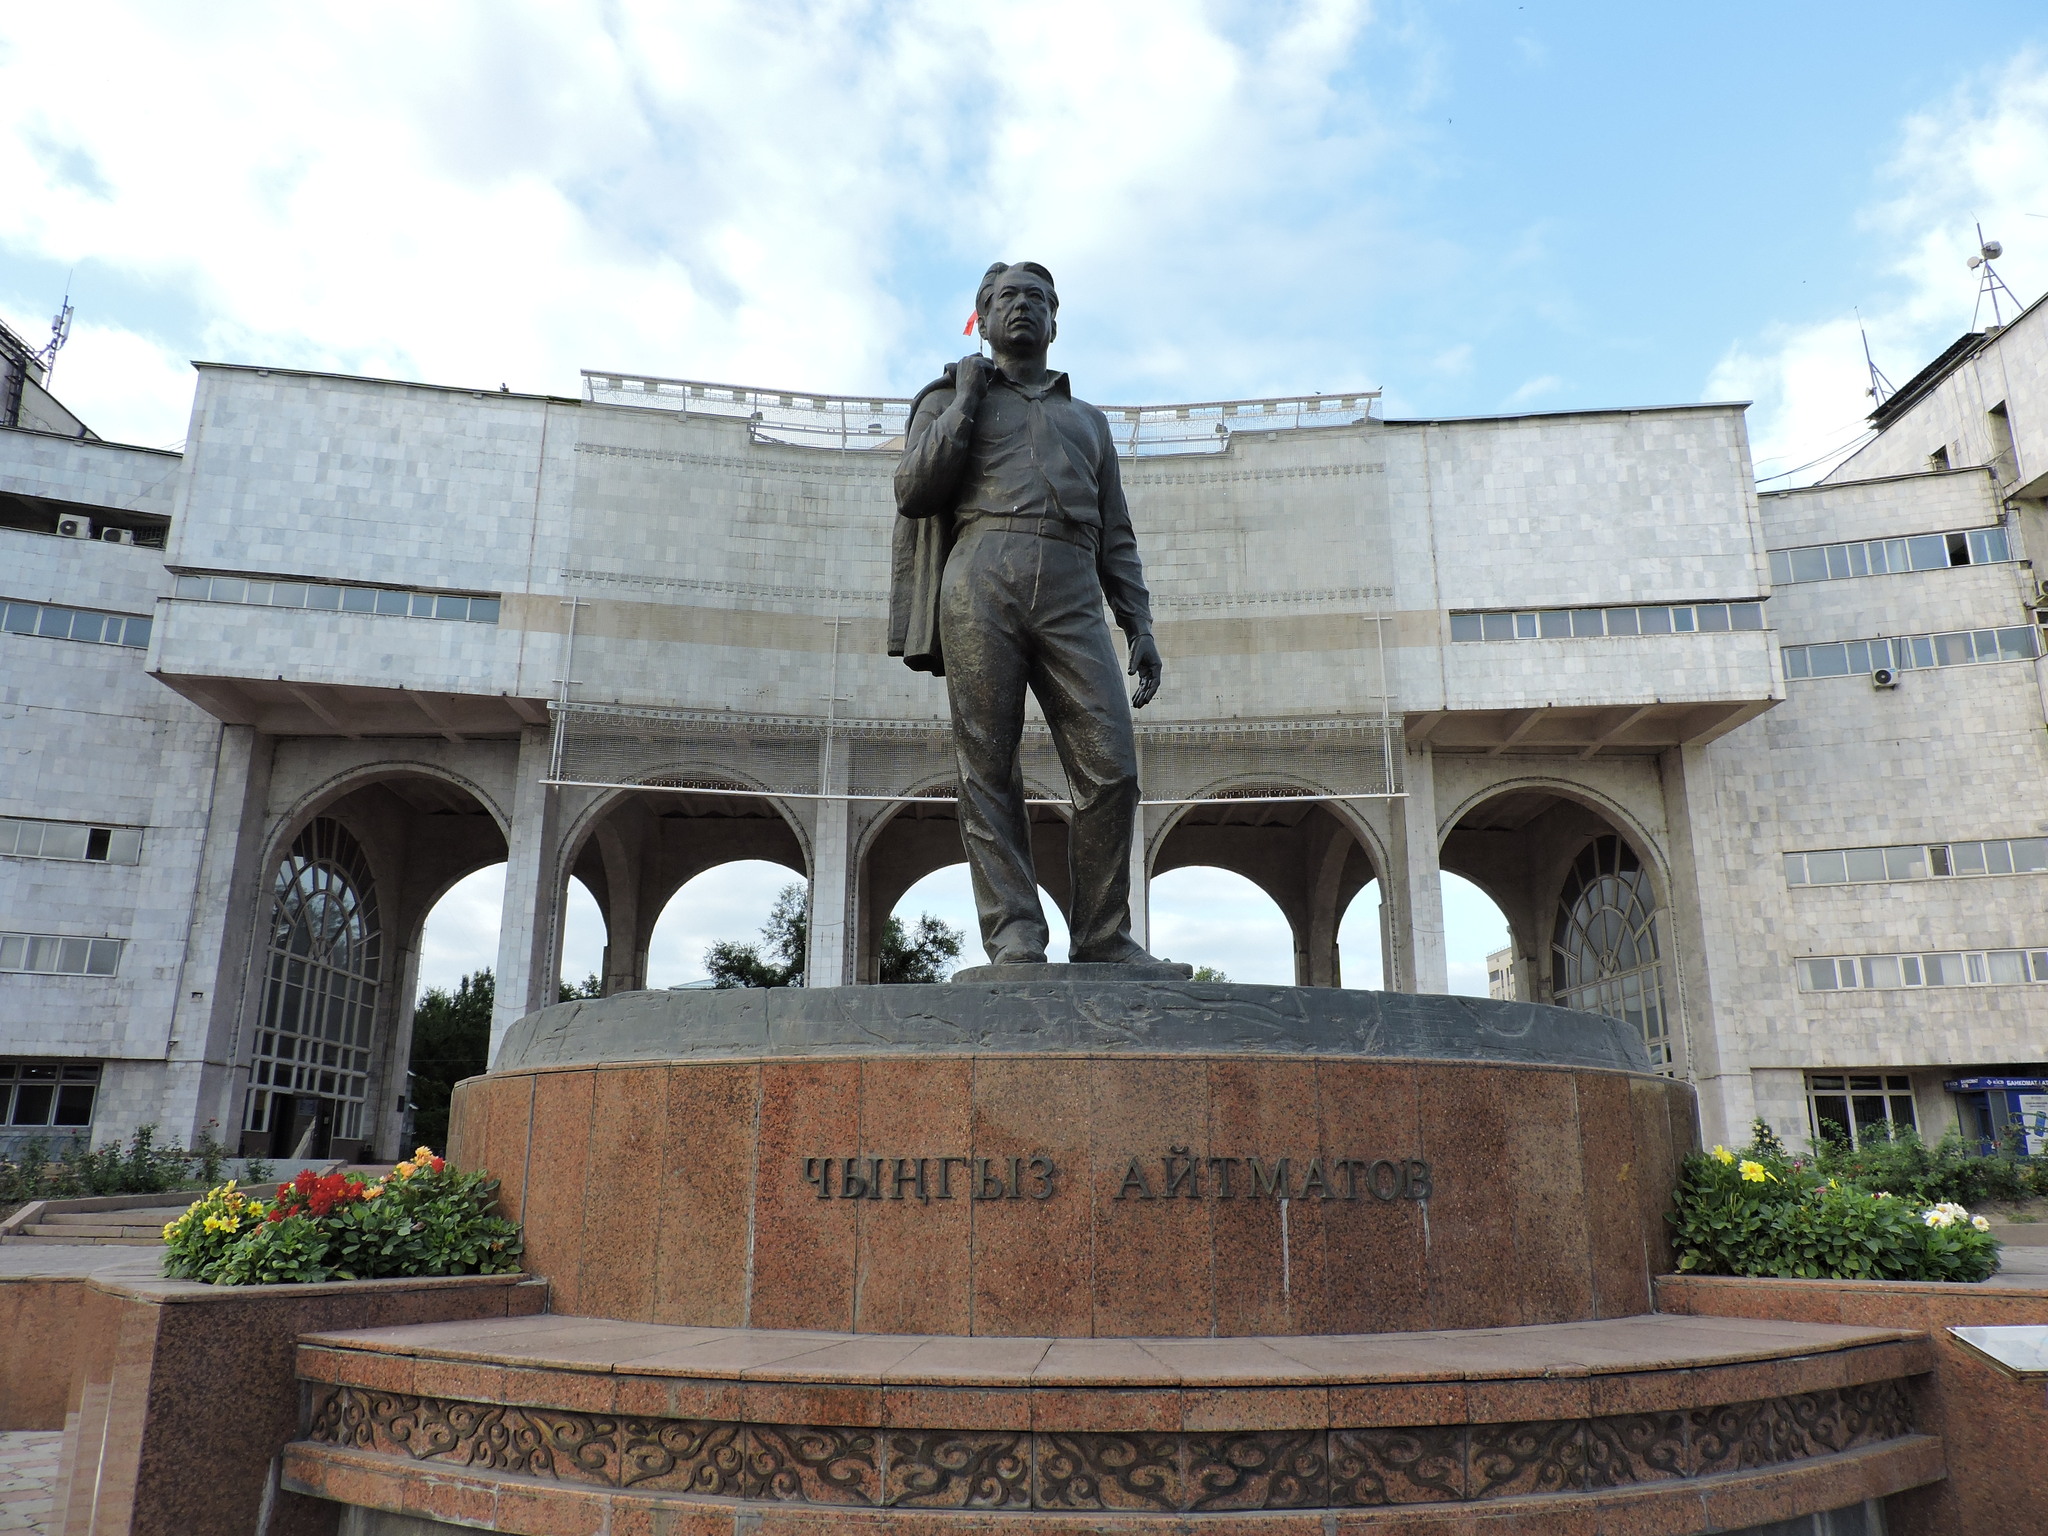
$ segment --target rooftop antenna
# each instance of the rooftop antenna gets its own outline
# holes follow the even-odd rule
[[[1866,393],[1873,401],[1875,407],[1882,407],[1890,396],[1895,393],[1895,387],[1874,362],[1870,349],[1866,331],[1860,318],[1860,310],[1856,310],[1858,323],[1870,381]]]
[[[1976,226],[1980,244],[1979,253],[1968,260],[1967,265],[1971,270],[1982,269],[1976,304],[1973,308],[1972,331],[1976,329],[1982,303],[1989,297],[1994,309],[1994,327],[2003,328],[1999,297],[2000,292],[2015,306],[2016,315],[2023,308],[2004,281],[1991,265],[1992,260],[2003,256],[2003,248],[2001,242],[1984,239],[1980,221]]]
[[[43,349],[36,355],[42,366],[45,389],[53,375],[55,357],[68,340],[73,316],[73,306],[69,298],[69,275],[60,310],[51,322],[51,339]]]

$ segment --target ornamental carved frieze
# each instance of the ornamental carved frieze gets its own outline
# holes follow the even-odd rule
[[[1651,1413],[1509,1423],[1188,1433],[1097,1433],[871,1428],[629,1417],[315,1386],[308,1440],[362,1451],[588,1486],[814,1504],[946,1509],[1185,1512],[1341,1508],[1456,1502],[1616,1487],[1774,1466],[1896,1439],[1914,1433],[1904,1382],[1894,1380],[1770,1399]]]

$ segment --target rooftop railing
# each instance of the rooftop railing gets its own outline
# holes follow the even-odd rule
[[[838,395],[770,389],[624,373],[583,370],[585,397],[591,402],[747,421],[754,440],[836,451],[900,450],[912,402],[907,398]],[[1121,455],[1134,456],[1222,452],[1233,434],[1352,425],[1370,418],[1380,392],[1373,391],[1145,406],[1103,406]]]

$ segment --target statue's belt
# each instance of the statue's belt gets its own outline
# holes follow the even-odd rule
[[[1096,548],[1096,529],[1064,518],[997,514],[964,514],[958,526],[958,535],[963,538],[971,533],[982,530],[1023,533],[1057,540],[1092,550]]]

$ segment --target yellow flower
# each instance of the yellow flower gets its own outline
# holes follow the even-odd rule
[[[1738,1171],[1745,1182],[1764,1183],[1772,1177],[1761,1163],[1751,1160],[1744,1160],[1740,1163]]]
[[[232,1234],[239,1230],[240,1221],[232,1216],[216,1216],[210,1215],[205,1218],[203,1225],[206,1230],[223,1232]]]
[[[163,1229],[163,1237],[166,1242],[173,1241],[178,1234],[182,1224],[182,1217],[165,1225]]]
[[[384,1191],[384,1184],[380,1182],[366,1188],[363,1196],[365,1200],[377,1199]]]
[[[1713,1149],[1712,1156],[1725,1165],[1734,1163],[1736,1159],[1734,1154],[1730,1152],[1723,1145],[1717,1144]]]

